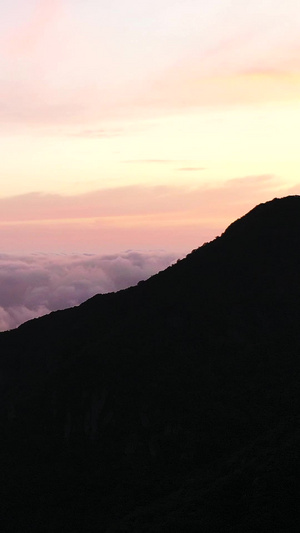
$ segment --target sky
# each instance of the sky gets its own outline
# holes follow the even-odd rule
[[[209,0],[153,0],[149,2],[130,0],[3,0],[0,4],[0,136],[1,179],[0,200],[0,275],[13,271],[22,277],[24,272],[14,266],[22,257],[27,265],[35,257],[37,272],[42,264],[51,280],[53,262],[68,261],[73,272],[75,259],[86,265],[86,254],[90,254],[102,264],[102,257],[127,258],[126,266],[131,265],[130,253],[138,253],[146,259],[156,254],[150,270],[141,269],[140,278],[222,233],[229,224],[261,202],[289,194],[300,194],[298,130],[300,122],[300,0]],[[9,298],[2,299],[0,286],[0,304],[5,324],[16,325],[6,314],[12,307]],[[83,295],[78,288],[78,297],[61,300],[59,306],[68,305],[91,293],[90,288]],[[122,288],[112,276],[106,290]],[[51,308],[46,301],[35,306]],[[128,283],[133,279],[127,267]],[[28,308],[28,317],[36,311]]]

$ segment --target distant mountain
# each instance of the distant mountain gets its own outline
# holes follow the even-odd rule
[[[1,530],[7,532],[61,532],[134,533],[299,532],[299,431],[300,329],[300,197],[292,196],[261,204],[227,228],[223,235],[195,250],[184,259],[137,286],[116,293],[97,295],[78,307],[54,313],[26,323],[15,330],[0,334],[0,398],[2,503]]]

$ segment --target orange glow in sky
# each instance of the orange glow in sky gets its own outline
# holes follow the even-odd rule
[[[102,252],[133,248],[161,248],[180,253],[196,247],[223,231],[229,223],[259,203],[277,196],[300,192],[298,132],[300,121],[300,66],[299,62],[300,6],[298,0],[274,0],[245,2],[214,0],[208,2],[160,0],[145,3],[134,0],[86,1],[62,0],[4,0],[0,6],[1,75],[0,84],[0,153],[1,157],[0,234],[3,252]]]

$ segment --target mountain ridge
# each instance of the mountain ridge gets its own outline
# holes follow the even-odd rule
[[[297,489],[299,429],[300,275],[300,197],[287,197],[262,204],[228,227],[222,235],[148,280],[120,292],[95,296],[76,308],[55,312],[0,335],[1,408],[0,419],[8,489],[3,495],[6,531],[41,531],[41,527],[50,531],[185,531],[187,527],[192,531],[295,531],[299,514],[293,504]],[[254,498],[256,478],[261,478],[260,497]],[[283,487],[276,494],[273,488],[275,478]],[[28,494],[18,487],[30,486]],[[11,517],[12,508],[19,516]]]

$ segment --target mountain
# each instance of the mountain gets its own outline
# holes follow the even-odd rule
[[[296,532],[299,528],[298,496],[299,492],[300,262],[300,196],[291,196],[261,204],[229,226],[222,236],[196,250],[169,268],[134,287],[116,293],[97,295],[78,307],[54,313],[26,323],[14,330],[0,334],[0,399],[2,503],[1,530],[9,532],[96,532],[100,533],[235,532]]]

